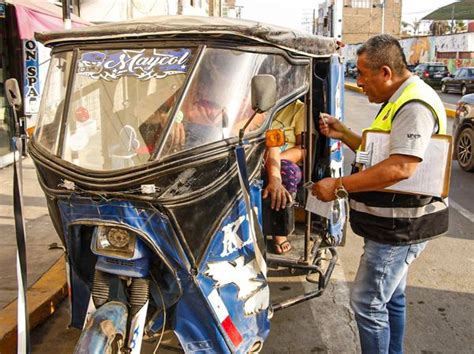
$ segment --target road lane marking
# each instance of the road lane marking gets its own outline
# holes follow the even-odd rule
[[[462,215],[469,220],[469,221],[474,222],[474,214],[457,203],[450,199],[449,201],[449,205],[452,207]]]

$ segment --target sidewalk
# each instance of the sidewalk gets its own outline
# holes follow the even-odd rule
[[[56,304],[66,296],[67,292],[63,254],[61,249],[49,249],[50,244],[60,241],[50,221],[45,197],[38,183],[34,166],[30,158],[25,158],[23,164],[24,213],[26,228],[27,245],[28,287],[28,301],[30,317],[30,329],[34,328],[52,313],[54,312]],[[13,210],[13,165],[0,169],[0,267],[1,271],[0,277],[0,353],[14,353],[16,349],[16,304],[17,290],[16,267],[16,240]]]

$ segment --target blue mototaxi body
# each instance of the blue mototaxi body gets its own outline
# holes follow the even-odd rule
[[[330,69],[328,93],[328,113],[342,120],[344,109],[344,92],[343,88],[344,84],[344,75],[343,68],[339,62],[340,58],[336,56],[332,56],[330,63]],[[343,153],[342,144],[339,140],[330,138],[328,141],[330,154],[329,165],[332,178],[343,176]],[[336,244],[339,245],[344,237],[344,228],[346,221],[345,208],[340,205],[339,208],[334,208],[332,217],[329,224],[329,233],[334,239]],[[334,203],[342,203],[342,200],[338,200]]]
[[[247,99],[252,85],[250,80],[257,75],[272,74],[277,82],[277,99],[273,108],[267,111],[265,124],[244,134],[246,155],[242,160],[250,176],[260,177],[265,148],[264,131],[270,127],[270,118],[297,98],[303,98],[308,112],[313,112],[312,123],[317,123],[317,112],[327,112],[342,118],[342,92],[343,78],[336,40],[260,23],[226,18],[171,16],[135,20],[62,32],[38,34],[38,39],[53,48],[52,71],[46,85],[64,88],[63,95],[45,95],[40,119],[29,150],[37,168],[40,182],[48,198],[48,206],[55,228],[67,249],[73,326],[82,327],[89,304],[93,284],[101,286],[100,275],[106,273],[111,282],[104,287],[112,291],[101,298],[96,286],[92,298],[98,309],[91,318],[102,318],[101,311],[109,310],[101,301],[126,303],[129,310],[139,305],[131,305],[133,285],[146,283],[149,288],[142,310],[127,318],[127,331],[143,333],[143,322],[148,321],[145,334],[158,335],[166,317],[166,325],[174,330],[185,352],[214,353],[246,353],[265,340],[269,332],[269,292],[261,247],[256,243],[264,240],[248,221],[256,218],[261,223],[261,185],[237,173],[235,149],[242,146],[242,138],[234,134],[241,118],[247,119]],[[210,125],[206,125],[207,139],[183,148],[169,144],[178,116],[191,98],[195,81],[209,78],[204,69],[215,69],[216,58],[226,58],[227,68],[213,86],[219,92],[209,93],[204,102],[217,101],[222,108],[217,138],[210,131]],[[309,153],[305,165],[305,176],[313,181],[342,173],[342,148],[333,139],[318,138],[318,147]],[[137,235],[136,253],[129,259],[107,257],[90,249],[98,225],[125,229]],[[178,69],[155,61],[158,55],[174,52],[180,48],[193,53],[193,59]],[[343,221],[340,214],[320,229],[337,240],[342,238]],[[154,108],[150,113],[161,113],[161,105],[169,114],[166,122],[144,124],[151,116],[137,108]],[[161,100],[144,105],[141,96],[155,92]],[[185,135],[186,144],[203,135],[188,129]],[[148,281],[132,281],[123,289],[126,277],[146,277]],[[137,51],[143,56],[131,65],[125,65],[135,57],[127,53]],[[117,64],[124,69],[119,76],[107,69]],[[190,113],[183,123],[192,124],[194,116]],[[241,186],[244,180],[252,185],[249,191]],[[125,312],[117,311],[111,318],[123,317]],[[91,330],[91,343],[100,339]],[[310,148],[312,139],[308,133],[306,141]],[[320,163],[315,170],[310,161]],[[148,79],[141,76],[144,66]],[[143,191],[152,185],[154,192]],[[257,217],[248,214],[252,207]]]
[[[255,269],[255,246],[251,240],[244,201],[240,198],[235,202],[228,214],[222,221],[199,263],[197,274],[194,274],[178,240],[166,215],[149,205],[120,200],[97,200],[73,195],[58,202],[69,257],[79,253],[72,251],[75,246],[90,247],[90,242],[79,243],[80,233],[72,232],[77,225],[119,225],[136,232],[149,248],[151,257],[160,257],[174,274],[182,295],[172,309],[167,309],[172,315],[172,326],[185,351],[224,352],[246,353],[256,341],[264,341],[269,332],[269,322],[268,317],[269,301],[268,286],[264,274]],[[76,273],[75,260],[71,259],[71,277],[72,325],[82,326],[90,293],[89,288]],[[251,188],[253,205],[259,216],[261,211],[260,185],[255,183]],[[230,281],[221,278],[230,274],[229,270],[242,275]],[[127,274],[127,266],[133,268],[133,261],[127,261],[123,273]]]

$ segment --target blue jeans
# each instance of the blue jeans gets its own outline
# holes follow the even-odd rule
[[[412,261],[423,251],[427,242],[401,246],[388,245],[365,239],[364,250],[351,294],[350,301],[358,326],[362,353],[372,354],[403,353],[403,344],[406,310],[405,292],[408,268]]]

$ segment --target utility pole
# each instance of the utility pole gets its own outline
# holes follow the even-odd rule
[[[453,34],[454,32],[454,15],[455,5],[453,2],[452,6],[451,17],[451,29],[450,33]]]
[[[64,28],[66,30],[68,30],[72,28],[71,18],[70,13],[71,15],[71,4],[70,0],[62,0],[62,9]]]
[[[343,10],[343,1],[341,0],[335,0],[332,7],[331,26],[331,36],[341,41],[342,39],[342,32]]]
[[[209,12],[208,10],[209,16],[214,16],[221,17],[222,15],[222,7],[221,0],[209,0]]]
[[[382,15],[381,26],[381,32],[383,35],[384,31],[384,26],[385,10],[385,0],[381,0]]]

